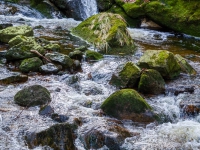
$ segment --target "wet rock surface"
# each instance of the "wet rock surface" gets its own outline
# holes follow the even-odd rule
[[[51,100],[50,93],[46,88],[41,86],[42,85],[33,85],[28,87],[27,87],[23,89],[18,92],[17,93],[14,97],[14,99],[15,103],[16,103],[22,106],[28,107],[33,106],[46,104],[50,102]]]
[[[33,148],[40,145],[47,145],[54,149],[72,150],[75,150],[74,141],[74,139],[73,132],[76,127],[73,125],[65,123],[66,124],[59,124],[52,126],[49,128],[43,131],[36,133],[27,133],[26,138],[26,140],[28,144],[29,148]]]
[[[140,59],[138,63],[138,66],[141,68],[154,69],[158,71],[163,77],[163,78],[168,79],[173,79],[179,76],[181,69],[174,56],[174,54],[168,51],[164,50],[146,50],[144,54]]]
[[[47,64],[40,66],[39,70],[41,70],[39,71],[45,74],[53,74],[57,73],[60,69],[55,65],[51,63],[47,63]]]
[[[10,84],[19,83],[26,82],[28,80],[28,76],[26,75],[20,74],[22,73],[15,73],[17,72],[13,73],[15,72],[11,73],[13,72],[6,74],[4,72],[4,75],[0,77],[0,84]]]

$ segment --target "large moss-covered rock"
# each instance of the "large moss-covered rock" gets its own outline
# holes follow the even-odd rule
[[[19,67],[20,71],[27,73],[31,71],[34,72],[35,71],[39,71],[39,67],[43,65],[43,62],[37,57],[32,57],[34,58],[29,58],[22,61]]]
[[[73,133],[77,126],[66,123],[61,123],[63,124],[58,124],[54,125],[47,129],[43,131],[36,133],[30,133],[26,135],[26,140],[29,147],[30,148],[32,149],[37,146],[42,145],[42,146],[47,145],[55,150],[74,150],[76,149],[74,145],[74,137]]]
[[[99,60],[103,58],[103,55],[97,52],[91,50],[87,50],[86,53],[86,58],[90,60]]]
[[[80,23],[77,27],[73,28],[72,33],[82,38],[92,44],[99,49],[108,53],[114,51],[120,52],[133,53],[134,52],[134,48],[133,41],[127,30],[127,26],[125,21],[121,16],[117,14],[107,13],[100,13],[98,14],[93,16]]]
[[[187,73],[191,75],[196,75],[197,72],[196,71],[187,61],[187,60],[180,55],[178,54],[176,54],[175,57],[181,68],[183,72]]]
[[[63,66],[63,67],[68,68],[72,67],[73,63],[73,60],[68,56],[67,55],[55,52],[56,53],[48,53],[44,56],[50,59],[52,61],[58,63]]]
[[[8,27],[2,30],[0,30],[0,41],[3,42],[8,43],[10,39],[11,39],[18,35],[31,36],[33,36],[33,30],[30,26],[24,25],[21,26],[9,27]]]
[[[138,87],[138,90],[141,92],[149,94],[159,94],[164,92],[165,90],[165,82],[164,80],[158,71],[151,69],[146,69],[148,70],[143,70],[141,75]]]
[[[140,122],[150,122],[154,121],[153,113],[151,116],[150,113],[146,114],[144,113],[147,111],[151,111],[151,108],[147,102],[140,96],[138,92],[132,89],[123,89],[118,91],[117,91],[111,95],[105,100],[101,106],[102,109],[107,115],[118,118],[119,119],[129,119],[133,121]]]
[[[128,88],[137,87],[138,81],[139,83],[140,73],[141,72],[140,68],[133,63],[131,62],[127,62],[126,64],[117,68],[117,73],[113,74],[110,82],[111,84],[117,86],[115,87],[123,88],[130,87]]]
[[[42,85],[31,85],[33,86],[29,86],[17,92],[15,96],[14,95],[14,99],[15,103],[20,104],[18,105],[29,107],[38,105],[42,105],[47,103],[51,101],[50,93],[46,88],[41,86]]]
[[[138,66],[141,68],[155,69],[156,70],[166,79],[172,79],[176,77],[180,74],[181,69],[174,56],[174,54],[168,51],[164,50],[146,50],[143,55],[140,59],[138,63]]]
[[[188,1],[184,0],[175,0],[177,1],[171,0],[161,0],[163,1],[153,0],[145,1],[141,0],[137,0],[134,2],[126,2],[122,0],[115,0],[118,5],[121,6],[128,15],[133,18],[141,18],[145,16],[156,22],[157,24],[162,25],[169,28],[179,32],[188,34],[196,36],[200,36],[200,23],[199,25],[200,17],[199,19],[200,11],[200,5],[198,1],[196,0],[192,0]]]
[[[43,47],[38,44],[35,40],[36,39],[32,37],[18,36],[14,38],[9,41],[9,43],[12,47],[7,51],[6,55],[6,59],[9,60],[16,60],[29,58],[38,56],[38,55],[32,52],[31,51],[31,50],[35,50],[39,52],[39,53],[43,55],[45,51],[44,51]],[[16,44],[18,45],[15,45]]]

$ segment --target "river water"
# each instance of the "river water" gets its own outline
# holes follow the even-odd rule
[[[127,120],[122,121],[123,127],[132,133],[137,133],[130,137],[125,139],[120,148],[123,150],[156,150],[154,149],[164,150],[179,149],[186,150],[190,149],[195,150],[200,149],[200,116],[197,114],[193,116],[184,114],[180,107],[180,103],[198,105],[200,101],[200,67],[200,55],[199,51],[200,41],[198,38],[185,35],[176,34],[172,32],[151,30],[141,28],[137,29],[129,28],[131,35],[135,41],[137,48],[136,53],[131,56],[121,56],[105,55],[103,59],[97,62],[92,62],[82,61],[82,71],[75,74],[53,75],[44,76],[38,75],[30,76],[27,82],[19,84],[9,85],[0,85],[0,150],[27,150],[28,148],[23,137],[30,132],[37,132],[45,129],[57,123],[48,117],[39,116],[39,107],[33,107],[23,110],[24,109],[14,103],[14,95],[20,90],[29,85],[39,84],[47,88],[51,93],[52,101],[50,104],[56,113],[64,115],[70,118],[66,122],[73,122],[74,118],[79,118],[83,124],[77,130],[77,137],[75,144],[78,150],[85,150],[82,139],[83,135],[92,129],[104,132],[112,137],[118,136],[114,133],[109,131],[109,117],[100,115],[100,105],[105,99],[117,89],[109,84],[109,81],[116,68],[120,65],[128,61],[137,62],[145,50],[152,49],[165,49],[177,54],[179,54],[188,59],[189,63],[197,70],[197,76],[189,76],[186,74],[181,74],[179,78],[175,80],[167,82],[165,94],[153,96],[149,95],[144,96],[148,102],[153,108],[156,113],[163,114],[165,120],[160,123],[153,123],[146,125],[138,125],[131,121]],[[69,34],[69,30],[73,27],[77,26],[80,22],[70,19],[46,19],[37,14],[32,17],[19,13],[14,16],[2,14],[0,18],[1,23],[11,23],[15,25],[27,24],[33,27],[44,26],[42,29],[36,28],[33,34],[37,37],[42,37],[47,39],[64,45],[64,52],[72,49],[79,46],[83,43],[79,41],[74,42],[73,37]],[[174,91],[178,88],[184,86],[194,86],[194,93],[191,94],[186,92],[174,96]],[[11,72],[4,65],[0,65],[0,74],[2,75]],[[0,45],[0,51],[6,50],[8,46]],[[35,150],[46,149],[38,145]],[[101,150],[108,149],[105,145]],[[20,118],[16,118],[20,113]]]

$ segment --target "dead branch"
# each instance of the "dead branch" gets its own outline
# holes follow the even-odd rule
[[[41,54],[36,50],[30,50],[30,52],[34,53],[46,60],[46,61],[51,62],[53,61],[50,60],[46,57]]]

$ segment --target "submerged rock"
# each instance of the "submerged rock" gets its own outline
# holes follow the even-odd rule
[[[127,62],[125,65],[117,69],[118,70],[120,70],[116,72],[118,73],[113,74],[110,82],[111,84],[116,86],[117,87],[121,88],[132,87],[137,87],[139,80],[141,71],[140,68],[133,63],[131,62]]]
[[[28,76],[27,75],[23,75],[20,73],[10,73],[12,74],[5,75],[1,75],[0,80],[0,84],[9,84],[13,83],[26,82],[28,80]]]
[[[138,63],[138,66],[141,68],[154,69],[158,71],[162,76],[163,78],[168,79],[173,79],[179,76],[181,69],[174,56],[174,54],[168,51],[164,50],[148,50],[146,51],[145,51],[143,56],[140,59]]]
[[[94,129],[89,131],[84,135],[84,144],[87,149],[97,149],[102,148],[105,144],[109,149],[114,150],[120,150],[120,143],[118,143],[117,139],[116,139],[113,137],[111,137],[107,135],[100,131]]]
[[[187,73],[191,75],[196,75],[197,72],[196,71],[187,61],[187,60],[180,55],[178,54],[176,54],[175,57],[181,68],[183,72]]]
[[[86,53],[86,58],[89,60],[99,60],[103,58],[103,55],[97,52],[91,50],[87,50]]]
[[[8,43],[10,40],[11,39],[18,35],[31,36],[33,36],[33,30],[30,26],[24,25],[20,25],[22,26],[8,27],[2,30],[0,30],[0,41],[3,42]]]
[[[39,70],[41,70],[39,71],[45,74],[52,74],[57,73],[60,69],[55,65],[51,63],[50,63],[40,66]]]
[[[39,115],[47,116],[51,116],[54,112],[54,109],[49,105],[45,105],[45,106],[40,108],[39,113]]]
[[[20,71],[27,73],[31,71],[33,72],[37,71],[35,72],[39,71],[39,67],[43,65],[43,63],[38,57],[34,57],[32,58],[24,59],[21,63],[19,67],[20,69]]]
[[[107,115],[118,118],[119,119],[128,119],[137,122],[153,122],[155,119],[153,113],[151,113],[152,108],[149,105],[139,94],[138,92],[132,89],[124,89],[117,91],[109,96],[103,103],[101,106],[102,109]]]
[[[68,68],[72,67],[73,63],[73,60],[68,56],[60,53],[54,52],[56,53],[48,53],[44,56],[50,59],[51,61],[61,64],[64,68]]]
[[[46,104],[50,102],[51,100],[50,93],[46,88],[41,86],[42,85],[31,85],[33,86],[29,86],[17,92],[15,96],[14,95],[14,99],[15,103],[20,104],[18,105],[29,107],[33,106]]]
[[[145,69],[147,70],[143,70],[141,75],[138,87],[138,90],[143,93],[152,94],[157,94],[164,93],[165,89],[165,82],[164,80],[158,71],[151,69]]]
[[[62,123],[64,124],[57,124],[43,131],[36,133],[27,133],[26,137],[25,138],[27,142],[29,148],[33,149],[33,148],[37,146],[42,145],[42,146],[47,145],[56,150],[74,150],[76,149],[74,145],[74,137],[73,133],[77,126],[66,123]]]

